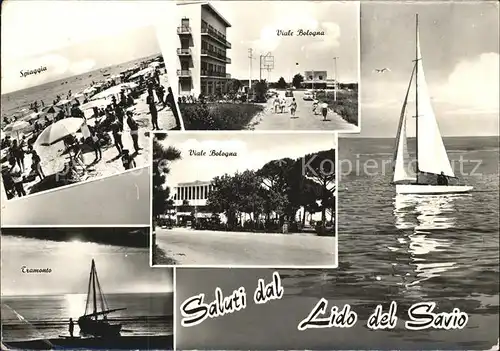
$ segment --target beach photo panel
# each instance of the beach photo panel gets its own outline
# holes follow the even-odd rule
[[[52,349],[56,348],[77,349],[140,349],[173,350],[173,269],[150,269],[149,264],[149,227],[135,228],[74,228],[11,228],[2,230],[2,342],[6,349]]]
[[[335,267],[337,263],[337,242],[336,149],[337,137],[335,133],[316,135],[313,141],[308,134],[258,134],[234,132],[204,133],[185,132],[175,133],[155,134],[153,139],[152,190],[152,266],[207,266],[230,267],[240,266],[313,267]]]
[[[92,4],[75,2],[53,4],[41,1],[37,3],[10,2],[4,5],[4,10],[2,63],[1,128],[2,200],[19,198],[66,186],[102,178],[149,165],[149,130],[183,129],[168,80],[167,70],[158,41],[154,11],[147,6],[141,7],[135,2],[124,2]],[[94,27],[99,16],[76,20],[68,25],[62,33],[46,23],[61,22],[58,13],[66,11],[84,14],[99,13],[93,5],[112,13],[120,13],[122,17],[112,28],[98,32]],[[21,13],[34,21],[26,34],[18,34],[15,19]],[[28,49],[27,44],[37,41],[44,32],[47,36],[45,47],[36,43]],[[143,18],[138,21],[135,17],[139,12]],[[22,46],[13,45],[21,40]],[[38,30],[43,33],[32,33]]]

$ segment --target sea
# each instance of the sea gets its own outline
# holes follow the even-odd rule
[[[111,66],[91,71],[78,75],[54,81],[48,83],[1,95],[1,111],[2,125],[5,117],[22,116],[23,114],[22,110],[25,109],[29,113],[30,104],[36,101],[40,104],[40,100],[44,100],[45,106],[53,105],[51,104],[58,94],[64,99],[70,90],[74,94],[82,91],[91,86],[93,81],[96,82],[103,81],[112,76],[119,73],[124,70],[132,67],[136,64],[154,57],[160,55],[160,53],[153,55]]]
[[[284,298],[261,305],[250,303],[246,309],[224,317],[205,321],[199,326],[177,329],[176,347],[183,349],[220,349],[397,350],[498,350],[499,320],[499,137],[459,137],[443,139],[457,174],[463,183],[475,186],[469,195],[451,196],[395,197],[390,164],[383,172],[384,160],[391,161],[394,139],[340,138],[339,143],[338,244],[339,268],[326,270],[298,269],[280,271],[284,288]],[[192,295],[203,292],[213,297],[215,286],[221,287],[227,295],[241,285],[252,293],[259,277],[271,282],[272,269],[232,269],[228,272],[214,269],[205,269],[198,272],[179,270],[176,275],[177,292],[176,300],[179,304]],[[424,301],[437,303],[436,312],[451,312],[455,307],[468,314],[468,322],[463,330],[428,329],[417,331],[407,329],[404,322],[409,320],[408,311],[413,304]],[[309,314],[322,297],[327,300],[326,313],[318,316],[327,318],[334,305],[339,311],[347,305],[357,313],[358,321],[350,328],[334,327],[299,331],[297,327]],[[393,329],[371,330],[365,325],[378,304],[387,312],[392,301],[397,304],[397,324]],[[356,172],[356,161],[362,169]],[[368,172],[362,167],[369,163]]]
[[[68,329],[70,316],[76,321],[84,313],[87,294],[65,294],[66,295],[30,296],[2,297],[2,340],[7,341],[19,341],[23,340],[56,338],[69,335]],[[126,310],[114,312],[107,317],[109,322],[122,324],[121,336],[146,336],[169,335],[173,334],[173,318],[172,314],[173,298],[173,293],[138,293],[124,294],[105,294],[109,308],[117,308],[126,307]],[[79,330],[76,323],[74,333],[78,336]]]

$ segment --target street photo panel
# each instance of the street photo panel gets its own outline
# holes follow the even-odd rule
[[[2,52],[1,136],[2,198],[14,199],[61,187],[108,176],[139,167],[148,165],[150,154],[148,132],[153,129],[181,129],[177,113],[173,113],[175,102],[169,86],[164,62],[153,24],[126,23],[113,30],[104,31],[101,35],[82,34],[91,22],[81,22],[79,27],[71,27],[65,35],[61,33],[47,42],[48,47],[37,52],[27,51],[22,53],[15,45],[7,45]],[[13,21],[20,14],[24,16],[41,11],[49,17],[39,16],[32,25],[49,34],[52,26],[45,27],[45,22],[57,22],[60,11],[89,12],[88,4],[70,3],[62,5],[50,13],[41,4],[10,2],[5,5],[2,42],[11,43],[19,37],[15,30],[17,24]],[[121,2],[111,7],[114,12],[123,10],[125,5]],[[38,40],[36,35],[22,39],[32,42]],[[66,40],[62,43],[56,42],[62,35]]]
[[[137,349],[173,350],[173,270],[168,268],[151,269],[149,263],[150,228],[74,228],[11,228],[2,230],[2,302],[1,306],[2,350],[18,349],[22,350],[57,349],[128,350]]]
[[[360,124],[358,114],[359,52],[359,2],[265,1],[216,1],[212,2],[178,2],[172,17],[176,27],[177,36],[170,39],[174,44],[168,49],[177,53],[176,85],[174,89],[186,130],[249,130],[262,131],[301,130],[358,132]],[[249,9],[259,15],[249,17]]]
[[[153,141],[152,189],[153,213],[152,265],[208,266],[281,266],[335,267],[337,258],[336,231],[336,134],[320,134],[311,139],[311,134],[260,134],[231,132],[202,134],[185,132],[181,133],[155,134]]]

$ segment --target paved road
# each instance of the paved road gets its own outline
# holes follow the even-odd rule
[[[288,106],[293,98],[287,98],[287,107],[285,113],[274,113],[273,103],[274,99],[270,99],[266,104],[263,104],[265,108],[264,112],[256,116],[249,124],[249,129],[256,130],[315,130],[348,131],[357,131],[358,127],[347,122],[330,109],[326,121],[323,121],[323,116],[318,112],[315,116],[312,110],[312,101],[303,101],[304,91],[294,91],[294,97],[297,103],[297,109],[295,118],[292,118]],[[280,92],[280,97],[284,96],[284,92]]]
[[[206,231],[181,228],[173,229],[156,229],[158,246],[166,252],[167,256],[177,261],[181,265],[229,265],[234,266],[243,265],[302,266],[330,266],[334,265],[335,237],[321,237],[304,234],[272,234]]]

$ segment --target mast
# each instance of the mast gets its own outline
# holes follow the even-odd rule
[[[93,312],[97,320],[97,312],[96,293],[96,289],[95,282],[96,278],[95,263],[93,259],[92,262],[92,269],[91,267],[92,276],[93,298],[93,303],[94,307],[93,308]]]
[[[416,56],[415,67],[415,94],[416,116],[415,115],[416,122],[416,178],[417,185],[418,183],[419,166],[418,161],[418,122],[419,118],[418,101],[418,76],[419,52],[419,37],[418,18],[418,14],[416,14],[416,42],[415,52]]]

